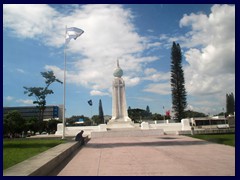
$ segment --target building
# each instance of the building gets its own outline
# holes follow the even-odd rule
[[[222,116],[215,116],[211,117],[203,117],[191,118],[190,124],[199,128],[215,128],[226,127],[230,127],[228,126],[222,126],[224,125],[228,125],[228,119]]]
[[[15,110],[20,112],[23,118],[29,118],[34,117],[38,118],[39,112],[38,108],[35,106],[20,106],[16,107],[3,107],[3,113],[4,115],[8,113],[9,111],[13,111]],[[49,105],[51,106],[46,106],[46,108],[44,112],[43,119],[57,119],[61,120],[62,118],[62,109],[63,109],[62,105],[56,106],[58,105]]]

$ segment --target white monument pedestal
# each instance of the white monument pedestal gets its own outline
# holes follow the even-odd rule
[[[116,120],[110,120],[107,125],[107,129],[113,129],[120,128],[118,129],[123,128],[135,128],[134,123],[131,121],[124,121],[120,119]]]

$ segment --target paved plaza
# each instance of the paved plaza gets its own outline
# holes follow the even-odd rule
[[[107,138],[109,137],[95,138],[91,139],[58,174],[58,176],[235,176],[235,148],[230,146],[223,145],[212,143],[205,141],[185,136],[171,135],[163,135],[161,136],[135,137],[121,137]]]

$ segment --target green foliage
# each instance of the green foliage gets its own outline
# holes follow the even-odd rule
[[[33,132],[34,135],[38,130],[39,132],[38,119],[34,117],[33,117],[31,118],[26,119],[25,124],[25,130],[24,130],[26,135],[27,131]]]
[[[103,124],[104,122],[104,115],[102,106],[102,102],[100,98],[99,103],[99,116],[100,124]]]
[[[49,85],[55,82],[58,82],[62,84],[62,83],[63,82],[56,78],[56,77],[53,72],[54,71],[49,71],[45,72],[41,72],[41,75],[45,78],[45,82],[47,86],[46,89],[47,89]]]
[[[93,117],[92,115],[92,120],[95,126],[96,125],[102,124],[102,121],[99,117],[99,115],[94,115]]]
[[[142,122],[140,121],[146,119],[148,120],[151,119],[151,116],[149,116],[149,113],[145,110],[137,108],[135,109],[128,108],[128,114],[129,118],[130,118],[136,123]]]
[[[183,73],[181,62],[182,64],[182,55],[180,45],[173,42],[172,48],[171,51],[171,81],[172,101],[172,106],[175,112],[176,112],[175,115],[180,123],[181,120],[184,116],[184,111],[187,106],[186,93],[185,87],[184,72]]]
[[[220,144],[230,145],[231,146],[235,146],[235,134],[213,134],[211,135],[209,134],[205,135],[194,135],[190,137],[192,137],[205,140],[208,141]]]
[[[85,127],[86,126],[88,126],[92,124],[91,120],[87,117],[86,117],[83,115],[79,116],[73,116],[69,118],[66,119],[68,120],[66,120],[69,126],[74,126],[74,124],[77,120],[82,119],[83,119]]]
[[[186,118],[199,117],[207,117],[207,115],[203,113],[189,110],[184,112]]]
[[[48,89],[51,84],[55,82],[63,83],[61,81],[56,78],[53,72],[54,71],[48,71],[46,72],[41,72],[41,75],[45,78],[45,82],[46,86],[44,87],[22,87],[25,89],[24,94],[28,94],[29,98],[30,97],[34,96],[36,100],[32,102],[34,103],[32,104],[36,104],[36,105],[39,110],[39,120],[43,121],[43,116],[46,106],[46,99],[47,95],[55,93],[50,89]]]
[[[4,115],[3,128],[4,126],[4,135],[9,134],[13,137],[18,136],[20,133],[21,135],[23,130],[24,132],[24,125],[25,121],[21,115],[20,112],[16,111],[9,111],[8,113]]]
[[[146,116],[150,118],[151,118],[152,114],[148,105],[147,104],[146,111]]]
[[[84,120],[84,124],[85,126],[89,126],[93,123],[92,122],[90,119],[91,118],[85,117]]]
[[[27,136],[27,133],[29,136],[29,132],[30,130],[30,135],[35,135],[36,132],[39,132],[40,134],[45,131],[46,132],[50,133],[54,133],[57,129],[57,124],[61,122],[59,121],[54,120],[46,121],[38,121],[38,119],[34,117],[29,118],[25,119],[21,116],[20,112],[16,111],[9,111],[8,113],[4,115],[4,121],[3,125],[4,129],[4,135],[10,137],[18,137],[22,135],[22,132],[24,132],[24,136]]]
[[[152,115],[152,119],[155,120],[163,120],[164,118],[161,114],[155,113],[153,114]]]
[[[235,111],[235,102],[233,93],[229,93],[231,94],[226,94],[226,112],[228,116],[230,114],[233,115]]]
[[[57,124],[60,123],[61,123],[61,121],[55,120],[49,120],[47,123],[47,132],[50,134],[54,134],[57,130]]]
[[[135,123],[139,123],[143,120],[163,120],[164,118],[165,117],[160,114],[156,113],[152,114],[150,111],[149,105],[148,107],[147,105],[146,110],[140,109],[139,108],[133,109],[129,106],[128,111],[128,115]]]
[[[10,167],[29,158],[38,154],[48,149],[64,142],[63,140],[49,139],[16,139],[6,140],[6,138],[3,142],[3,169],[9,168]]]

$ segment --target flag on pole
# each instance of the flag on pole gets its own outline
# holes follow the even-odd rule
[[[167,111],[166,112],[166,116],[170,116],[170,110],[169,110]]]
[[[72,39],[76,40],[80,35],[84,33],[85,32],[81,29],[74,27],[69,27],[71,28],[67,28],[66,31],[66,43],[69,43],[71,39]]]
[[[92,100],[89,100],[88,103],[91,107],[92,105]]]

